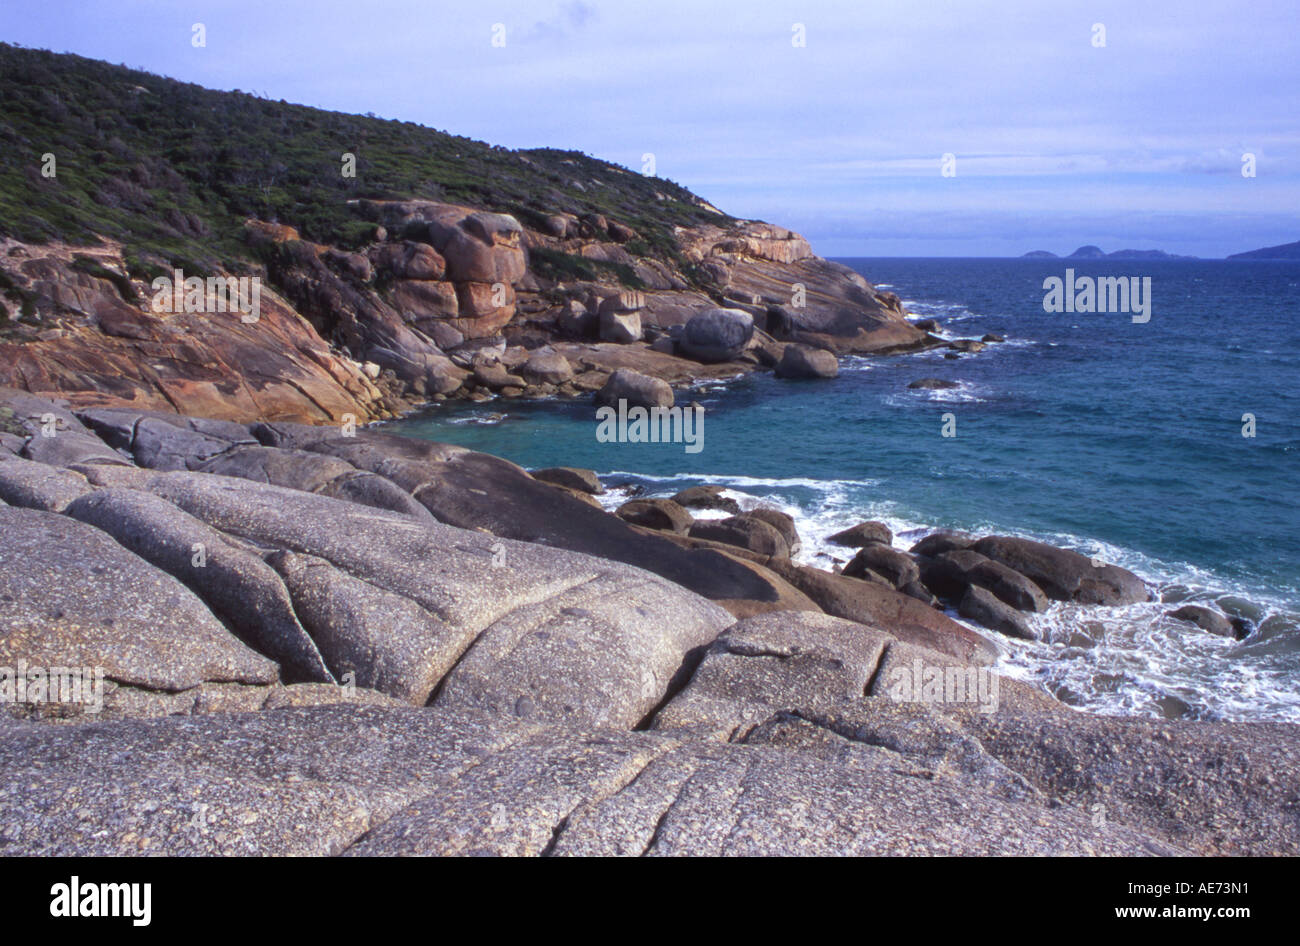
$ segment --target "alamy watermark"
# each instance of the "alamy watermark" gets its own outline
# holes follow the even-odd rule
[[[159,276],[152,281],[151,286],[154,291],[152,306],[153,312],[164,313],[239,312],[243,323],[256,323],[260,317],[261,278],[256,276],[210,276],[206,278],[195,276],[186,277],[181,269],[175,269],[172,276]]]
[[[977,704],[980,713],[994,713],[999,705],[999,676],[985,668],[959,665],[931,665],[916,657],[910,665],[899,665],[890,669],[887,682],[887,695],[896,702],[915,703],[964,703]]]
[[[37,666],[20,659],[14,667],[0,666],[0,704],[21,703],[35,705],[51,703],[84,705],[89,713],[97,714],[103,710],[104,669],[99,667],[87,667]]]
[[[1132,313],[1132,323],[1145,323],[1150,320],[1152,298],[1151,277],[1130,276],[1076,277],[1074,269],[1067,269],[1064,279],[1053,276],[1045,279],[1042,287],[1046,292],[1043,302],[1044,311],[1050,313]]]
[[[608,405],[597,408],[596,415],[599,422],[595,438],[602,443],[683,443],[687,454],[702,452],[704,440],[704,409],[696,403],[686,408],[675,406],[669,408],[659,407],[628,406],[626,399],[619,399],[617,409]]]

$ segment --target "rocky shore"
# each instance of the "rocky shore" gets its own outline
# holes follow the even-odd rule
[[[1300,851],[1300,734],[1295,726],[1098,717],[1081,713],[1022,683],[989,673],[1001,635],[1022,633],[1022,617],[1053,599],[1102,606],[1146,599],[1145,585],[1123,569],[1019,538],[938,533],[902,552],[879,523],[848,524],[838,537],[848,561],[838,573],[795,563],[799,534],[779,511],[730,509],[721,490],[697,487],[670,500],[633,499],[611,514],[593,500],[600,483],[582,470],[527,471],[488,454],[366,431],[278,422],[245,423],[120,407],[75,406],[8,388],[0,398],[0,668],[101,668],[101,703],[7,698],[0,719],[0,849],[9,854],[942,854],[1294,854]],[[990,630],[981,635],[944,615],[943,601]]]
[[[1118,566],[1013,536],[934,533],[903,549],[881,522],[844,523],[830,569],[805,563],[797,524],[778,509],[743,509],[716,486],[610,503],[588,469],[527,470],[491,455],[365,428],[446,399],[580,398],[599,405],[673,406],[687,385],[766,370],[790,385],[835,377],[841,357],[942,349],[947,360],[970,357],[1002,337],[951,339],[849,268],[818,257],[796,232],[730,216],[673,182],[567,150],[512,151],[416,125],[209,90],[117,66],[0,43],[1,131],[24,153],[58,158],[48,175],[26,160],[0,164],[0,753],[0,853],[11,855],[1300,854],[1300,730],[1295,725],[1090,716],[993,669],[1009,639],[1035,635],[1034,616],[1056,600],[1098,609],[1148,600],[1145,583]],[[1250,630],[1232,615],[1188,602],[1171,615],[1194,631],[1239,636]],[[937,391],[959,383],[929,376],[911,387]]]
[[[209,277],[128,261],[125,247],[108,239],[92,246],[0,240],[0,286],[25,312],[0,330],[0,384],[63,399],[78,407],[126,407],[229,420],[339,423],[348,415],[360,423],[394,417],[432,400],[588,396],[622,369],[676,386],[763,370],[791,380],[835,376],[837,354],[905,352],[943,346],[964,354],[984,347],[982,340],[945,340],[910,322],[897,296],[877,290],[849,268],[814,256],[801,236],[754,220],[676,229],[677,264],[644,254],[634,231],[600,215],[553,214],[533,230],[512,216],[426,200],[359,201],[351,207],[370,242],[351,250],[304,240],[291,227],[248,219],[242,236],[260,286],[258,312],[245,314],[228,306],[222,281],[237,278],[230,270]],[[186,306],[175,306],[151,281],[176,277],[199,283]],[[583,260],[614,268],[587,273]],[[556,269],[557,259],[578,267],[575,274]]]

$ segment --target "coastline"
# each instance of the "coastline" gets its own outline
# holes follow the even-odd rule
[[[29,437],[7,434],[0,457],[0,580],[18,608],[6,621],[58,607],[21,651],[37,665],[75,647],[81,662],[109,667],[105,706],[98,714],[60,703],[9,705],[0,717],[0,760],[0,800],[13,850],[34,853],[576,853],[580,852],[729,853],[1292,853],[1300,843],[1284,804],[1300,771],[1296,726],[1104,717],[1081,713],[1014,679],[988,675],[997,648],[933,608],[877,581],[797,567],[785,555],[719,551],[714,539],[676,539],[607,514],[574,487],[552,485],[512,464],[458,447],[290,424],[239,424],[108,409],[72,411],[10,390],[4,397]],[[717,786],[737,777],[758,781],[777,806],[752,798],[753,844],[715,843],[697,826],[731,810],[726,796],[658,791],[692,776]],[[197,786],[225,829],[197,833],[184,803],[145,822],[126,815],[184,745],[190,761],[184,783]],[[78,759],[66,746],[88,737],[110,758],[112,792],[88,790],[101,777],[63,760],[34,769],[23,759]],[[1139,593],[1124,571],[1084,561],[1076,598]],[[1072,558],[999,540],[985,550],[1047,555],[1056,580],[1071,582]],[[826,814],[811,831],[773,816],[785,804],[807,804]],[[276,788],[248,780],[248,750],[276,763]],[[1226,780],[1185,765],[1188,757],[1271,777]],[[579,768],[556,813],[544,773]],[[430,780],[476,800],[450,807],[429,793]],[[1180,811],[1171,821],[1162,780],[1177,775]],[[609,794],[609,778],[655,789],[645,796]],[[748,534],[783,539],[779,517]],[[311,829],[284,830],[306,803]],[[52,801],[36,815],[25,800],[33,790]],[[370,808],[362,822],[350,815],[360,792]],[[57,434],[41,436],[42,417],[57,416]],[[855,620],[824,613],[808,593]],[[5,634],[1,664],[18,656]],[[609,819],[609,803],[636,816]],[[84,825],[122,824],[91,836]],[[889,812],[868,823],[854,812]],[[901,765],[926,777],[890,775]],[[1113,747],[1099,766],[1097,745]]]

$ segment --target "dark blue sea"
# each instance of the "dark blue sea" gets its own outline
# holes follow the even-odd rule
[[[721,483],[753,502],[777,504],[798,516],[805,539],[804,561],[827,566],[844,552],[825,545],[826,536],[865,518],[882,518],[894,527],[901,548],[935,527],[1018,534],[1064,545],[1130,568],[1156,586],[1163,601],[1112,610],[1058,605],[1040,618],[1046,642],[1006,642],[1002,668],[1090,711],[1207,718],[1300,720],[1300,368],[1300,262],[1096,261],[968,259],[842,259],[878,287],[898,293],[915,319],[935,318],[949,338],[1004,334],[1008,341],[951,361],[939,353],[845,359],[835,381],[787,382],[766,374],[702,386],[689,396],[706,405],[703,451],[688,455],[680,445],[599,443],[590,403],[497,401],[434,407],[391,426],[398,433],[461,444],[530,466],[569,465],[597,469],[611,487],[637,485],[663,496],[695,483]],[[1079,276],[1151,277],[1151,319],[1140,325],[1125,313],[1046,313],[1044,279],[1064,276],[1067,265]],[[1252,622],[1255,631],[1242,643],[1210,636],[1163,615],[1187,600],[1213,603]],[[958,382],[948,390],[908,390],[908,382],[928,376]],[[956,437],[941,437],[945,413],[954,416]],[[1254,437],[1243,436],[1246,414],[1254,418]],[[612,491],[610,505],[627,497]]]

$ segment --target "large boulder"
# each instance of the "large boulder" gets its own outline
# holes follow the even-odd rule
[[[526,380],[535,384],[549,384],[560,385],[572,379],[574,375],[572,367],[566,358],[553,350],[541,350],[533,353],[519,368],[518,373]]]
[[[760,519],[748,516],[734,516],[724,519],[711,519],[699,520],[690,526],[688,533],[690,537],[725,543],[747,549],[765,556],[789,557],[790,550],[786,540],[778,528]]]
[[[970,584],[987,589],[1001,601],[1020,611],[1040,612],[1047,611],[1048,599],[1041,589],[1025,576],[995,561],[987,560],[975,564],[965,575]]]
[[[671,499],[653,498],[632,500],[623,504],[617,509],[615,514],[625,521],[642,527],[685,535],[695,521],[689,511]]]
[[[833,352],[804,345],[793,344],[786,347],[775,369],[776,377],[788,379],[830,379],[838,376],[838,361]]]
[[[378,691],[415,705],[424,705],[434,689],[454,664],[455,648],[445,647],[446,640],[458,632],[408,597],[385,590],[352,576],[318,557],[281,550],[272,555],[269,562],[282,577],[296,611],[337,679]]]
[[[810,598],[827,614],[868,625],[906,642],[945,654],[967,663],[988,664],[998,657],[999,650],[991,641],[914,598],[882,584],[849,578],[814,568],[773,559],[767,566]]]
[[[637,312],[608,311],[602,309],[599,319],[599,333],[601,341],[619,344],[629,344],[640,341],[642,337],[641,315]]]
[[[922,582],[928,590],[939,598],[956,600],[960,598],[970,584],[969,573],[975,567],[990,560],[971,549],[957,548],[950,551],[939,552],[933,558],[923,557],[918,558]]]
[[[517,705],[541,720],[632,726],[658,702],[688,651],[712,639],[731,619],[723,609],[658,576],[617,562],[444,525],[418,523],[409,517],[249,481],[189,473],[154,474],[148,489],[216,529],[260,546],[311,556],[376,588],[409,600],[438,620],[444,629],[436,633],[420,626],[401,633],[390,662],[403,671],[371,669],[370,683],[404,699],[414,699],[437,668],[456,667],[440,682],[438,700],[506,710]],[[376,649],[369,642],[396,611],[393,598],[355,591],[363,586],[327,575],[304,612],[323,640],[322,620],[329,629],[333,659],[353,661]],[[657,537],[637,535],[624,523],[518,471],[523,481],[547,494],[550,505],[570,503],[624,532],[629,546],[657,544]],[[482,473],[472,477],[472,488],[501,514],[514,517],[515,511]],[[439,485],[437,491],[465,513],[465,506]],[[426,641],[428,650],[416,651],[409,635]],[[565,517],[581,531],[581,514]]]
[[[686,357],[703,362],[721,362],[735,360],[753,338],[754,326],[752,315],[742,310],[731,308],[712,308],[693,316],[686,324],[678,340],[678,351]]]
[[[627,368],[619,368],[613,372],[603,386],[595,393],[595,402],[599,405],[618,407],[620,401],[626,402],[628,407],[663,408],[673,407],[675,399],[672,389],[667,382],[648,376]]]
[[[845,567],[842,574],[851,578],[861,578],[869,571],[874,572],[888,580],[894,587],[901,588],[919,580],[920,572],[916,562],[907,554],[886,545],[874,543],[863,547]]]
[[[802,544],[794,518],[790,515],[773,507],[762,506],[743,512],[742,517],[758,519],[776,528],[785,541],[791,556],[797,555],[801,550]]]
[[[951,530],[942,530],[926,536],[914,544],[909,551],[916,556],[932,557],[937,556],[945,552],[969,548],[977,541],[976,537],[967,533]]]
[[[738,516],[742,511],[738,501],[731,497],[724,495],[724,487],[709,485],[702,485],[688,488],[680,491],[672,497],[673,501],[686,508],[721,510]]]
[[[886,524],[876,521],[866,521],[834,534],[829,537],[827,541],[839,545],[854,548],[861,548],[868,545],[875,544],[891,545],[893,538],[892,532]]]
[[[530,472],[534,478],[550,484],[593,495],[603,494],[604,489],[597,474],[591,470],[569,467],[554,467],[534,470]]]
[[[959,614],[987,627],[1011,637],[1028,640],[1037,639],[1036,635],[1025,620],[1015,609],[1001,601],[991,592],[982,587],[973,584],[968,586],[959,604]]]
[[[1117,566],[1101,563],[1075,552],[1026,539],[1002,536],[990,536],[975,542],[974,551],[1025,575],[1051,598],[1058,600],[1071,600],[1086,604],[1125,605],[1149,600],[1150,595],[1141,579],[1132,573]]]

